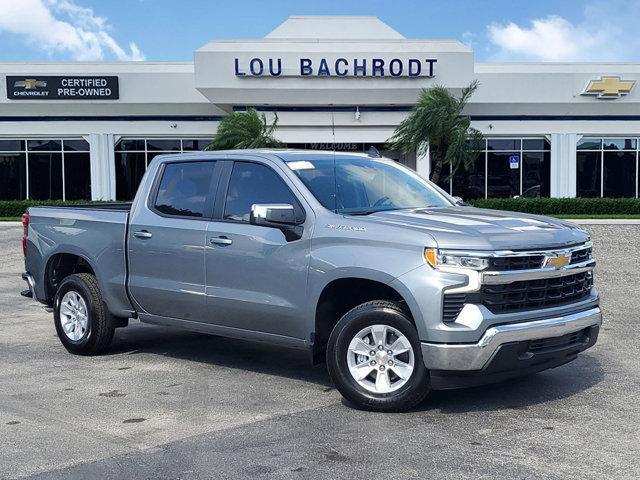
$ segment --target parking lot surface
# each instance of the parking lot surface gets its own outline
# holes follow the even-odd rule
[[[132,322],[129,328],[117,330],[112,348],[105,356],[79,357],[68,354],[56,338],[51,316],[39,304],[18,294],[25,287],[19,276],[23,265],[18,224],[0,224],[0,478],[167,479],[223,478],[341,479],[476,478],[640,478],[640,295],[640,225],[589,225],[597,261],[596,283],[601,293],[605,321],[598,344],[569,365],[498,385],[435,394],[413,411],[401,414],[374,414],[349,408],[333,388],[324,367],[311,367],[306,356],[299,352]]]

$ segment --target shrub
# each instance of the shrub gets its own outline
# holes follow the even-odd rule
[[[471,200],[467,203],[476,207],[520,212],[545,215],[623,215],[640,214],[640,199],[632,198],[491,198]]]

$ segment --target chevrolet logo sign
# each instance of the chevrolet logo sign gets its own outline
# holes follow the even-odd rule
[[[603,76],[598,80],[590,80],[582,94],[585,95],[597,95],[597,98],[606,99],[618,98],[629,93],[635,85],[635,81],[631,80],[623,80],[618,76]]]
[[[38,88],[43,88],[47,86],[47,83],[48,82],[34,79],[24,79],[26,80],[18,81],[14,82],[14,87],[19,88],[23,88],[27,90],[30,90]]]
[[[554,256],[547,256],[545,262],[544,267],[553,267],[557,270],[562,268],[569,264],[571,260],[571,254],[559,253]]]

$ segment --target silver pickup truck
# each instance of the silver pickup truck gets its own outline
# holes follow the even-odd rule
[[[416,405],[433,389],[453,388],[500,380],[565,364],[596,342],[601,322],[598,293],[593,285],[592,245],[588,233],[571,223],[545,217],[471,208],[398,163],[372,155],[282,150],[255,150],[158,156],[150,164],[132,204],[32,208],[23,216],[26,294],[53,308],[57,336],[70,353],[85,355],[99,354],[109,346],[116,328],[127,326],[129,318],[218,335],[259,341],[306,350],[315,364],[326,359],[331,378],[344,397],[360,407],[381,411],[400,411]]]

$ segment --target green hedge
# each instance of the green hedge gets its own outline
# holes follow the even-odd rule
[[[473,199],[467,202],[474,207],[548,215],[640,215],[640,199],[630,198],[506,198]]]
[[[70,201],[64,202],[60,200],[48,200],[44,201],[28,200],[11,200],[7,201],[0,201],[0,217],[20,217],[30,206],[48,206],[67,205],[78,204],[101,203],[106,203],[104,202],[94,202],[85,200],[77,201]]]

